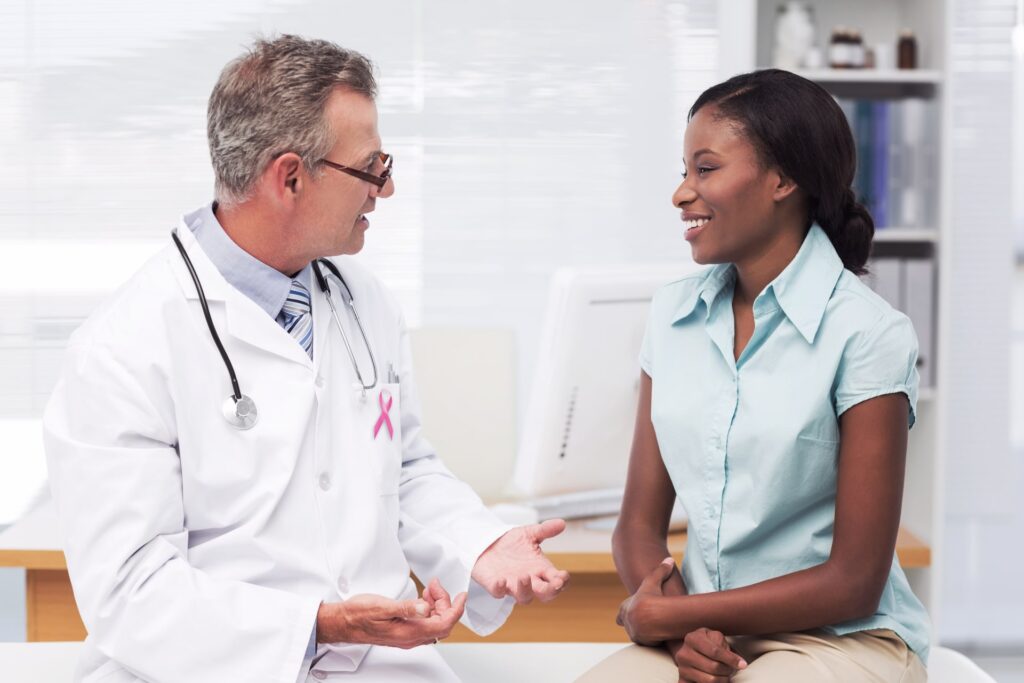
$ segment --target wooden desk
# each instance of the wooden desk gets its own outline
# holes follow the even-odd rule
[[[572,574],[570,587],[552,603],[517,606],[507,623],[487,640],[491,642],[626,642],[625,634],[614,622],[619,604],[627,595],[616,574],[610,551],[610,531],[589,529],[583,522],[573,522],[562,535],[545,543],[545,550],[554,563]],[[27,641],[68,641],[84,639],[85,631],[76,608],[57,531],[57,519],[51,503],[31,512],[0,535],[0,567],[22,567],[26,569],[26,603]],[[931,549],[906,529],[900,529],[896,551],[903,567],[909,569],[931,565]],[[686,541],[685,532],[670,536],[669,547],[673,557],[681,557]],[[449,640],[456,643],[482,640],[460,625]]]

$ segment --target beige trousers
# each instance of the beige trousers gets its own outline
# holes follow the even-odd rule
[[[732,683],[922,683],[927,681],[927,672],[920,660],[895,633],[889,630],[871,630],[837,637],[821,630],[754,637],[746,636],[728,638],[732,648],[748,662],[747,668],[739,672],[731,679]],[[676,665],[665,649],[632,645],[611,655],[577,679],[577,683],[675,683],[679,681]]]

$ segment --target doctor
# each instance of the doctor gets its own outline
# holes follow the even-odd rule
[[[376,200],[393,195],[392,158],[380,150],[372,66],[363,56],[326,42],[286,36],[256,44],[224,69],[210,99],[207,126],[218,200],[184,217],[169,243],[76,332],[69,346],[64,373],[45,413],[44,426],[51,485],[60,516],[68,566],[80,612],[89,633],[76,679],[109,683],[128,681],[457,681],[432,644],[448,635],[458,619],[481,635],[499,628],[516,602],[553,599],[569,579],[540,552],[540,543],[565,528],[561,521],[511,529],[491,515],[469,487],[451,476],[422,435],[407,332],[398,306],[378,281],[347,256],[317,263],[317,258],[360,252]],[[418,597],[409,570],[428,586]]]

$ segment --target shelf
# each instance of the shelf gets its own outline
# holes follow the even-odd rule
[[[938,230],[925,228],[914,228],[892,227],[890,228],[877,228],[874,235],[874,242],[897,243],[936,243],[939,239],[939,234]]]
[[[903,70],[899,69],[889,70],[861,69],[819,69],[815,70],[800,70],[795,73],[815,82],[863,84],[891,84],[895,85],[912,84],[937,84],[942,82],[942,74],[939,70],[911,69]]]

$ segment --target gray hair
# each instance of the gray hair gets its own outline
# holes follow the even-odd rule
[[[245,201],[268,164],[282,153],[293,152],[302,157],[304,166],[311,173],[319,171],[320,161],[337,142],[324,113],[326,103],[336,88],[343,88],[375,98],[376,86],[371,62],[363,55],[323,40],[310,40],[291,35],[283,35],[272,40],[258,39],[247,53],[229,63],[223,70],[209,98],[207,130],[211,158],[216,180],[215,193],[219,203],[229,205]]]

